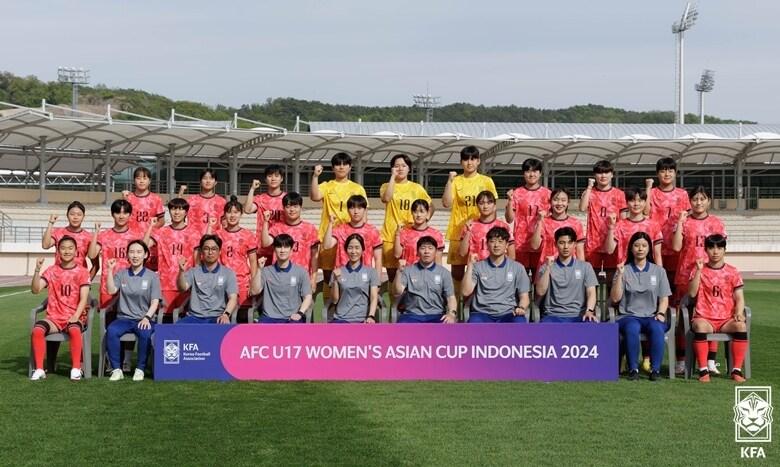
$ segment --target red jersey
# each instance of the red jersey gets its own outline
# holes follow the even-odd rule
[[[71,231],[69,225],[68,227],[58,228],[53,230],[51,236],[55,243],[55,264],[59,264],[60,262],[59,254],[56,248],[56,245],[62,237],[69,236],[75,239],[77,244],[75,261],[87,269],[87,254],[92,237],[92,233],[84,229],[80,229],[77,231]]]
[[[248,260],[250,254],[257,251],[257,243],[256,236],[250,231],[240,227],[237,231],[220,230],[217,234],[222,241],[222,245],[220,251],[220,262],[234,271],[238,280],[242,277],[248,278],[251,272]]]
[[[594,187],[591,191],[588,205],[587,228],[586,252],[599,252],[604,253],[603,245],[608,231],[608,218],[610,214],[614,214],[619,220],[621,211],[627,209],[624,191],[614,187],[604,191]]]
[[[179,270],[178,258],[181,256],[187,259],[187,269],[193,266],[193,252],[198,247],[201,235],[197,228],[190,227],[189,225],[180,229],[173,228],[170,224],[152,232],[152,237],[160,253],[159,258],[158,271],[160,278],[161,286],[161,290],[169,290],[177,291],[177,286],[176,281]]]
[[[132,212],[129,221],[129,226],[138,236],[138,238],[143,238],[150,221],[164,218],[164,209],[161,197],[151,192],[144,196],[138,196],[134,193],[130,193],[127,198],[132,207]]]
[[[189,210],[187,218],[189,225],[195,228],[202,234],[207,230],[209,218],[214,216],[218,221],[212,229],[214,233],[222,229],[221,220],[224,214],[224,208],[227,203],[224,197],[215,194],[210,197],[205,197],[200,194],[196,194],[188,197]]]
[[[333,230],[333,237],[335,237],[337,244],[337,254],[335,262],[335,267],[340,267],[345,265],[349,262],[344,243],[347,237],[355,233],[361,235],[364,241],[365,248],[362,260],[366,266],[373,267],[374,250],[382,247],[383,242],[376,227],[366,222],[361,227],[354,227],[349,223],[337,225]]]
[[[97,243],[101,246],[100,255],[101,265],[102,263],[100,287],[101,300],[100,307],[107,305],[106,300],[114,298],[107,291],[106,287],[107,269],[106,265],[108,260],[114,258],[117,260],[114,271],[119,271],[130,266],[126,258],[127,246],[129,242],[136,239],[136,235],[129,229],[123,232],[118,232],[112,228],[102,230],[98,235]]]
[[[262,231],[263,221],[263,215],[264,211],[271,211],[272,213],[269,222],[269,228],[275,224],[275,223],[284,222],[284,209],[282,203],[282,199],[287,194],[284,192],[276,196],[269,195],[268,193],[263,193],[259,195],[254,195],[253,202],[257,209],[257,225],[256,230],[258,234]]]
[[[725,264],[717,269],[705,264],[701,271],[700,284],[696,300],[695,315],[706,319],[717,320],[723,320],[733,317],[735,305],[734,291],[743,287],[743,281],[739,272],[733,265]],[[695,268],[687,277],[689,281],[693,279],[695,272]]]
[[[534,252],[530,245],[530,241],[537,223],[537,215],[539,211],[550,211],[550,202],[551,190],[542,186],[531,191],[524,186],[513,190],[511,202],[514,209],[514,231],[515,249],[524,252]]]
[[[615,251],[618,263],[625,263],[627,256],[627,250],[631,237],[637,232],[644,232],[648,234],[652,241],[651,248],[655,245],[663,242],[663,235],[661,231],[661,227],[654,221],[647,217],[640,221],[633,221],[627,218],[619,220],[616,225],[614,231],[614,238],[617,244]]]
[[[673,234],[680,212],[689,211],[691,207],[688,194],[683,188],[675,188],[669,191],[664,191],[656,187],[650,190],[649,196],[649,200],[651,208],[650,217],[654,221],[660,226],[664,239],[662,247],[662,255],[677,255],[672,248]]]
[[[403,250],[401,259],[405,260],[407,265],[411,265],[419,261],[417,249],[417,243],[420,238],[424,236],[432,236],[437,243],[437,249],[442,252],[445,246],[444,242],[444,238],[441,232],[434,228],[429,226],[423,230],[418,230],[411,226],[407,226],[402,229],[400,234],[399,241]]]
[[[468,255],[476,253],[481,261],[489,256],[489,251],[487,245],[486,235],[489,230],[494,227],[504,227],[510,234],[510,245],[513,243],[512,232],[508,224],[497,218],[494,221],[485,223],[477,219],[472,221],[471,226],[471,233],[468,252]],[[466,233],[466,227],[464,226],[461,236],[462,240]]]
[[[47,268],[41,277],[46,281],[48,290],[48,298],[46,308],[46,318],[58,324],[65,323],[73,316],[78,306],[81,286],[90,286],[90,279],[88,270],[77,263],[69,269],[62,268],[59,263]],[[79,318],[82,324],[86,324],[88,309],[87,305]]]
[[[273,237],[282,234],[288,234],[294,239],[294,243],[291,256],[292,263],[300,266],[311,273],[316,272],[311,270],[311,253],[312,247],[319,245],[320,242],[317,228],[313,224],[301,220],[298,224],[290,225],[285,222],[277,222],[269,227],[269,234]]]
[[[680,253],[677,271],[675,277],[675,282],[679,285],[686,285],[689,277],[695,266],[696,261],[699,257],[706,261],[708,260],[704,246],[704,239],[708,236],[714,234],[721,234],[727,236],[723,222],[716,216],[712,215],[708,215],[702,219],[696,219],[692,217],[688,217],[683,225],[683,245]]]
[[[549,256],[557,256],[558,252],[555,240],[555,232],[559,229],[565,227],[569,227],[573,228],[576,234],[576,242],[585,242],[584,230],[581,221],[575,217],[567,215],[563,220],[557,220],[549,216],[544,218],[542,232],[542,240],[540,248],[539,264],[537,266],[539,269]]]

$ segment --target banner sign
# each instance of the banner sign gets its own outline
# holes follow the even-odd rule
[[[155,351],[154,376],[156,380],[506,380],[570,381],[581,380],[618,380],[618,326],[613,323],[576,323],[572,324],[320,324],[162,325],[155,327],[154,339]]]

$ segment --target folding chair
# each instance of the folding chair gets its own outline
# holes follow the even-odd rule
[[[681,305],[684,330],[686,338],[686,378],[690,378],[693,372],[693,368],[695,363],[695,356],[693,350],[694,334],[691,328],[690,315],[687,303]],[[732,340],[732,335],[725,333],[707,333],[707,341],[713,341],[724,342],[725,354],[727,362],[727,374],[730,374],[733,367],[733,358],[730,345],[729,344]],[[751,378],[750,341],[752,311],[750,307],[745,306],[744,311],[745,312],[748,343],[742,370],[747,379]]]
[[[90,298],[88,305],[87,325],[82,334],[82,370],[86,379],[92,378],[92,359],[91,342],[92,326],[94,315],[94,311],[97,306],[96,300]],[[38,306],[32,309],[30,315],[30,331],[31,333],[37,319],[38,314],[45,311],[48,298]],[[69,341],[69,337],[67,333],[63,332],[49,334],[44,338],[48,342],[55,342],[59,343]],[[51,373],[55,370],[56,352],[52,353],[47,353],[47,367]],[[31,344],[28,369],[28,377],[31,376],[34,370],[34,361],[32,345]]]
[[[668,362],[669,379],[675,379],[675,375],[676,345],[674,332],[676,327],[676,310],[670,307],[667,311],[667,316],[669,320],[669,327],[665,333],[664,337]],[[612,323],[616,323],[616,315],[614,307],[608,307],[609,317],[608,321]],[[646,333],[640,332],[640,342],[644,342],[648,340]],[[622,340],[622,334],[619,339]]]

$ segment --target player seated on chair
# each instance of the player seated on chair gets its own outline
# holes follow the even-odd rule
[[[363,255],[365,248],[364,240],[359,234],[353,233],[347,237],[344,243],[344,248],[348,257],[348,263],[333,270],[331,278],[331,297],[336,307],[333,323],[376,323],[376,315],[379,298],[379,290],[380,280],[375,269],[368,266],[363,262]]]
[[[259,257],[259,268],[251,284],[251,295],[258,295],[263,293],[262,306],[262,312],[259,319],[260,323],[306,323],[305,314],[312,302],[312,293],[309,274],[304,268],[291,261],[292,251],[295,241],[289,234],[283,233],[274,237],[273,241],[274,253],[276,260],[274,264],[265,266],[266,257]]]
[[[48,296],[45,319],[35,322],[32,331],[31,338],[35,368],[31,376],[31,381],[39,380],[46,377],[43,365],[46,349],[45,335],[63,332],[69,336],[72,367],[69,379],[76,381],[82,379],[82,333],[86,327],[88,308],[90,280],[90,274],[77,258],[77,243],[74,238],[66,235],[61,238],[57,244],[59,263],[49,267],[40,275],[44,259],[38,257],[31,285],[31,292],[36,295],[44,288],[48,288]]]
[[[238,290],[235,272],[219,262],[222,243],[218,235],[203,235],[199,243],[200,259],[200,265],[187,269],[187,259],[179,256],[179,271],[177,279],[177,284],[179,291],[184,292],[191,290],[187,316],[177,322],[183,324],[198,324],[207,323],[230,324],[232,314],[236,311],[238,299]]]
[[[555,231],[554,235],[558,256],[549,256],[539,270],[535,284],[536,299],[541,300],[543,314],[541,322],[563,323],[587,321],[596,323],[596,288],[598,281],[592,266],[586,262],[576,259],[574,255],[576,246],[577,236],[573,228],[569,227],[563,227]]]
[[[627,242],[626,264],[618,263],[611,290],[611,301],[618,305],[618,319],[619,331],[622,337],[629,368],[629,380],[639,380],[638,357],[641,332],[648,336],[651,369],[650,380],[655,382],[659,378],[660,368],[664,353],[665,334],[669,328],[667,313],[671,291],[665,270],[654,262],[654,252],[652,238],[646,232],[635,232]]]
[[[508,230],[503,227],[493,227],[485,234],[489,256],[479,262],[477,254],[470,254],[462,285],[464,296],[472,295],[468,323],[489,323],[493,322],[508,323],[527,323],[526,314],[530,301],[529,297],[530,283],[526,270],[523,265],[507,257],[510,237]]]
[[[118,381],[124,378],[120,360],[121,348],[120,339],[124,334],[134,333],[138,342],[137,366],[133,376],[133,381],[143,381],[154,325],[154,317],[158,310],[162,295],[159,274],[146,268],[145,263],[149,256],[149,247],[141,240],[132,240],[127,247],[127,259],[130,264],[129,268],[115,270],[117,262],[115,258],[108,260],[107,290],[109,294],[118,295],[117,306],[117,318],[108,325],[106,331],[106,348],[112,369],[110,381]]]
[[[430,323],[441,322],[449,324],[457,322],[457,306],[452,277],[449,271],[435,262],[438,244],[431,236],[422,236],[417,243],[419,261],[412,265],[406,265],[404,260],[399,260],[399,271],[394,279],[393,289],[395,296],[400,298],[400,304],[405,311],[398,318],[398,323]]]
[[[742,367],[748,345],[746,319],[744,308],[743,280],[737,268],[725,262],[726,238],[720,234],[706,236],[704,243],[707,259],[706,263],[701,257],[696,260],[695,268],[689,276],[690,281],[688,291],[690,297],[697,299],[691,325],[694,336],[694,351],[699,369],[699,382],[710,382],[710,377],[707,362],[708,352],[707,333],[726,333],[732,336],[733,366],[730,377],[737,382],[745,382]]]

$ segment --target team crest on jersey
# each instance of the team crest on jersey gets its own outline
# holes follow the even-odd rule
[[[441,276],[440,274],[436,274],[434,277],[434,283],[438,285],[439,283],[440,285],[442,281]]]
[[[658,282],[657,276],[655,275],[651,276],[650,277],[650,281],[652,286],[656,286]]]
[[[225,279],[224,281],[224,276],[220,275],[217,279],[217,285],[220,286],[224,285]]]
[[[512,282],[514,280],[514,276],[512,272],[508,272],[506,276],[506,281],[508,282]]]
[[[141,283],[141,289],[143,290],[147,290],[149,287],[149,281],[147,280],[142,280]]]
[[[362,277],[362,281],[364,282],[368,282],[368,274],[364,272],[361,277]]]
[[[291,276],[293,277],[290,277],[290,286],[294,286],[297,285],[297,278],[295,276]]]
[[[575,279],[577,280],[581,280],[582,278],[582,271],[579,269],[575,269],[574,274],[575,272]]]

